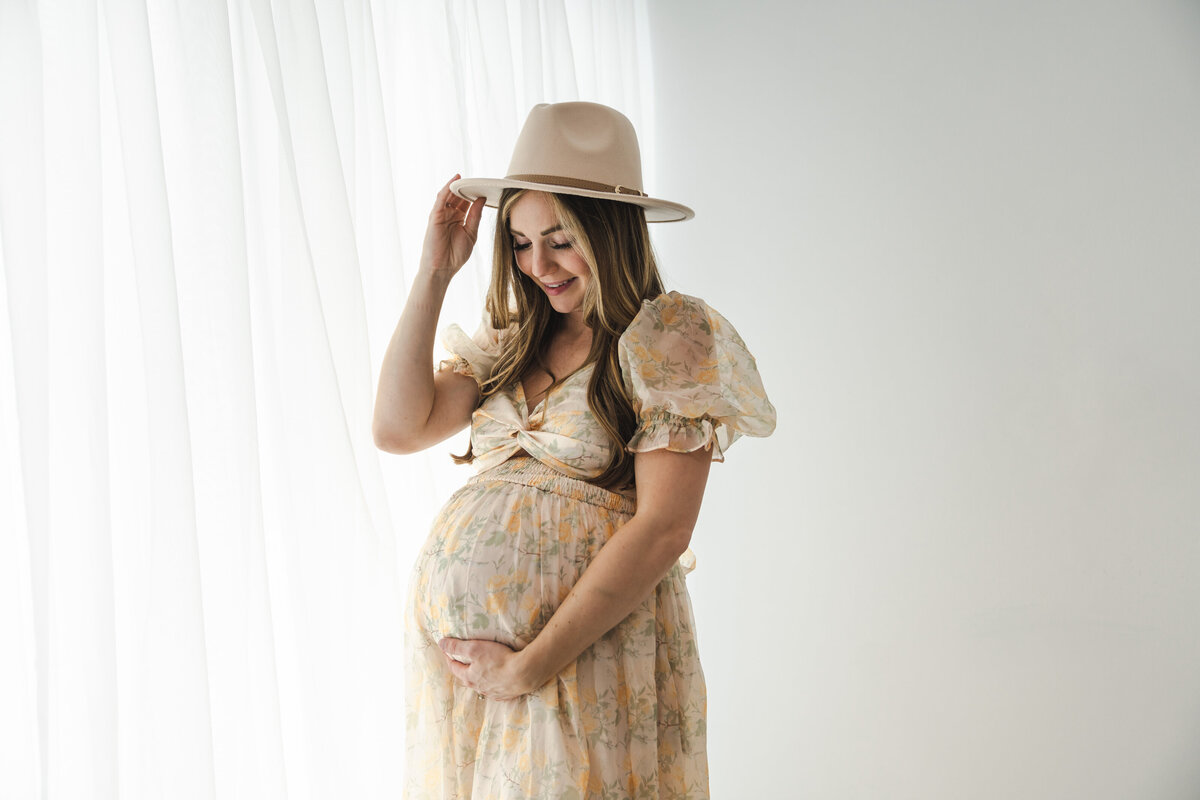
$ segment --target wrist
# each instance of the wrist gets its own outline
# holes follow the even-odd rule
[[[423,283],[429,287],[444,293],[450,284],[453,274],[444,270],[439,270],[424,266],[421,266],[418,270],[413,283],[419,282]]]
[[[554,674],[541,657],[540,648],[534,646],[536,639],[521,650],[516,652],[518,674],[520,675],[522,683],[528,687],[530,692],[536,691],[552,678]]]

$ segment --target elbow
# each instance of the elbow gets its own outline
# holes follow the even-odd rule
[[[651,534],[656,550],[662,553],[664,560],[668,563],[673,563],[677,558],[685,553],[690,545],[695,522],[677,519],[664,519],[660,517],[643,518],[642,523]]]
[[[672,552],[676,559],[684,554],[688,549],[690,545],[694,528],[693,524],[685,526],[677,526],[669,538],[672,543]]]
[[[401,455],[417,452],[421,448],[414,448],[411,443],[399,436],[394,431],[375,424],[372,429],[374,445],[379,449],[387,453]]]
[[[373,428],[373,441],[377,449],[390,453],[397,453],[396,448],[392,441],[388,438],[378,428]]]
[[[402,455],[418,452],[425,447],[417,441],[421,438],[415,425],[393,414],[381,413],[381,409],[377,407],[372,422],[372,435],[375,446],[382,451],[393,454]]]

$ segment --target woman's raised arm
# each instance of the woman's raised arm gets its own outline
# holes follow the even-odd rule
[[[380,373],[372,430],[376,446],[390,453],[417,452],[444,440],[466,426],[478,401],[478,385],[472,378],[446,370],[436,373],[432,370],[435,330],[449,282],[467,260],[475,243],[485,198],[469,203],[453,194],[448,186],[460,176],[456,175],[441,188],[430,214],[421,261],[399,321],[386,351]]]

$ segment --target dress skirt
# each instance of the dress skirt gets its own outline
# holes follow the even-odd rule
[[[437,643],[442,637],[495,640],[520,650],[540,632],[603,545],[634,514],[635,500],[563,474],[532,457],[519,455],[472,477],[441,508],[411,572],[405,614],[406,726],[405,799],[414,800],[508,800],[584,798],[709,798],[706,741],[706,690],[697,647],[692,607],[682,566],[677,561],[648,598],[555,677],[530,694],[510,700],[485,699],[455,680]]]

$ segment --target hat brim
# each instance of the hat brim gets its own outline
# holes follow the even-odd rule
[[[684,221],[695,217],[693,209],[684,205],[656,198],[600,191],[509,179],[464,178],[452,182],[449,187],[454,194],[471,202],[485,196],[485,205],[496,209],[503,189],[508,188],[520,188],[612,200],[636,204],[644,208],[647,223]]]

